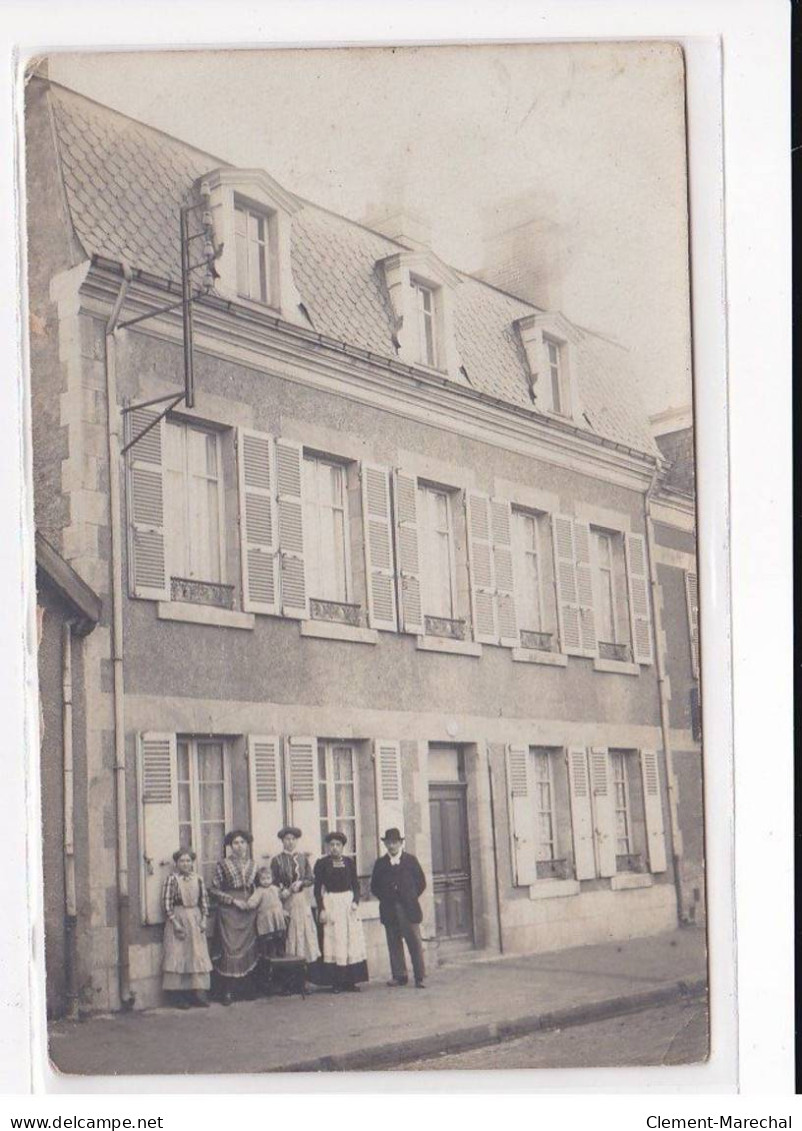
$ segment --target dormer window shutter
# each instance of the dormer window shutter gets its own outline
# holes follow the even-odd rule
[[[390,469],[362,462],[361,481],[364,551],[365,555],[368,621],[370,627],[393,631],[397,629],[396,595],[390,486],[391,474]]]
[[[138,409],[126,414],[126,443],[135,437],[142,436],[128,451],[126,457],[128,514],[129,520],[129,585],[131,596],[165,601],[170,599],[170,581],[166,559],[164,483],[164,454],[165,422],[163,417],[153,426],[159,415],[157,410]],[[141,435],[148,426],[153,425],[146,434]]]
[[[496,644],[499,638],[496,623],[495,578],[494,573],[494,548],[490,499],[484,495],[468,491],[466,495],[468,546],[468,556],[474,638],[477,642]]]
[[[399,613],[401,631],[422,635],[424,630],[421,592],[419,538],[417,519],[417,478],[398,469],[395,474],[395,504]]]
[[[271,436],[240,427],[238,431],[237,442],[243,606],[244,611],[272,614],[279,613],[278,525],[276,520],[274,443]]]
[[[636,663],[649,665],[653,663],[653,637],[646,544],[643,535],[628,532],[625,543],[633,655]]]
[[[554,565],[557,600],[558,621],[561,649],[565,654],[585,656],[582,635],[576,569],[576,558],[574,540],[574,524],[571,516],[552,514],[552,520]]]
[[[276,454],[279,542],[281,566],[281,611],[284,616],[305,620],[309,615],[309,603],[306,583],[304,530],[303,523],[303,450],[301,445],[291,440],[277,439],[276,444]]]

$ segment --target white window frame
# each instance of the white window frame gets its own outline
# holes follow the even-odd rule
[[[198,422],[177,417],[167,417],[166,428],[175,427],[200,432],[213,437],[215,442],[217,471],[218,521],[218,548],[220,564],[220,577],[216,580],[206,577],[195,578],[187,576],[187,580],[193,580],[203,583],[223,585],[227,583],[225,492],[222,452],[221,431]],[[169,579],[186,576],[174,571],[174,562],[170,560],[171,539],[170,524],[172,516],[170,497],[171,469],[168,465],[166,450],[163,459],[163,467],[165,498],[165,537],[166,573]],[[185,504],[187,508],[184,517],[184,528],[188,539],[191,539],[191,521],[188,505],[189,494],[185,485],[184,496]],[[188,446],[185,442],[183,477],[186,486],[189,475],[189,469],[186,458]],[[167,433],[164,441],[169,442]]]
[[[419,364],[434,369],[439,368],[439,289],[411,275],[410,284],[413,293],[415,314],[417,351]],[[427,320],[431,336],[431,351],[429,351],[426,330]],[[430,310],[425,309],[425,296],[429,296]]]
[[[424,492],[435,493],[444,496],[446,503],[446,516],[448,540],[448,556],[450,603],[450,616],[445,619],[457,620],[457,587],[453,503],[453,496],[457,493],[457,489],[430,482],[417,476],[418,508],[418,530],[426,532],[424,538],[420,538],[420,552],[421,574],[423,572],[429,535],[429,527],[421,522],[420,494]],[[421,609],[425,624],[426,616],[443,616],[426,610],[423,601],[425,586],[421,584]]]
[[[179,796],[179,785],[183,780],[178,775],[180,771],[180,755],[177,750],[185,743],[188,747],[190,798],[190,823],[192,834],[192,848],[197,854],[196,870],[201,876],[203,863],[201,856],[202,842],[199,767],[198,748],[204,743],[222,746],[223,768],[224,821],[224,832],[232,826],[231,760],[229,743],[225,739],[214,736],[199,736],[178,734],[176,738],[177,747],[176,762],[176,796]],[[176,830],[176,846],[178,848],[181,824],[187,823],[180,820],[180,803],[176,800],[178,824]]]
[[[543,346],[548,382],[548,396],[551,413],[565,419],[572,419],[571,388],[566,350],[566,344],[551,335],[543,333]],[[555,403],[554,393],[556,379],[559,407]],[[552,350],[557,358],[552,358]]]
[[[560,859],[558,838],[554,788],[554,774],[553,770],[554,752],[549,748],[534,746],[529,746],[529,753],[532,763],[532,777],[535,793],[535,816],[536,820],[535,851],[535,865],[540,862],[546,862],[550,863]],[[542,784],[547,784],[549,789],[549,799],[550,803],[548,811],[550,819],[552,836],[550,843],[551,855],[547,857],[541,857],[540,850],[545,842],[541,839],[540,818],[546,810],[542,809],[540,802],[540,788]],[[538,773],[538,757],[544,758],[547,772],[547,779],[542,779]]]
[[[616,581],[613,539],[619,538],[623,541],[623,534],[613,531],[591,525],[590,529],[592,544],[592,550],[594,601],[596,608],[596,624],[599,643],[622,644],[627,642],[619,639],[618,622],[619,611],[616,598]],[[600,631],[601,616],[604,607],[603,592],[603,574],[609,573],[609,588],[612,636],[611,640],[603,640]],[[609,550],[609,568],[602,565],[599,550],[599,537],[606,539]]]
[[[319,804],[318,835],[323,853],[323,823],[327,823],[329,832],[337,828],[337,817],[334,806],[336,792],[335,787],[333,751],[337,747],[347,747],[351,750],[352,764],[352,782],[354,794],[354,832],[353,841],[349,836],[349,844],[345,846],[344,854],[353,858],[359,875],[360,854],[359,846],[361,827],[361,819],[359,793],[358,743],[349,739],[318,739],[316,753],[318,758],[322,748],[324,752],[325,777],[318,776],[318,799],[320,795],[320,786],[325,784],[326,802],[326,814]]]
[[[273,250],[272,214],[267,210],[254,205],[235,194],[234,199],[234,232],[235,238],[234,259],[237,276],[239,272],[239,258],[240,236],[236,231],[236,219],[238,211],[245,215],[246,274],[249,288],[247,293],[242,292],[237,284],[238,296],[266,306],[274,305],[272,299],[271,258]],[[250,293],[250,283],[251,247],[254,243],[261,248],[262,268],[265,285],[265,294],[257,296]],[[248,220],[251,216],[264,223],[264,241],[252,241],[248,231]]]
[[[351,554],[350,507],[348,476],[348,462],[332,455],[305,448],[302,455],[303,462],[302,475],[305,475],[305,465],[307,461],[339,468],[342,476],[342,493],[345,595],[341,603],[353,602],[353,588]],[[311,532],[307,529],[306,514],[304,514],[305,559],[308,567],[311,558],[313,542]],[[331,600],[311,591],[307,580],[307,589],[310,599]],[[306,511],[307,501],[305,492],[304,511]]]
[[[543,585],[543,557],[541,533],[541,524],[545,517],[542,512],[534,511],[512,504],[512,518],[515,531],[514,535],[513,578],[515,587],[516,611],[519,629],[542,633],[547,631],[544,627],[545,619]],[[521,548],[518,532],[520,518],[532,520],[535,549],[523,548],[524,556],[534,555],[536,562],[537,588],[536,598],[539,624],[537,628],[523,623],[521,614],[523,609],[523,587],[526,583],[526,572],[520,570],[519,552]]]
[[[610,771],[610,776],[613,792],[614,831],[616,850],[616,856],[633,854],[633,832],[631,800],[629,782],[629,774],[627,762],[628,752],[620,749],[612,749],[608,751]],[[620,851],[618,828],[618,815],[622,810],[625,814],[627,834],[627,847],[625,852]],[[624,788],[624,810],[620,808],[618,788],[622,783]],[[621,767],[622,778],[616,776],[619,763]]]

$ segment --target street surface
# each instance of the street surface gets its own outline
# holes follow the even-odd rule
[[[543,1032],[519,1039],[461,1053],[406,1063],[397,1067],[403,1071],[521,1069],[644,1066],[698,1063],[708,1055],[707,1010],[704,1002],[681,1002],[560,1031]]]

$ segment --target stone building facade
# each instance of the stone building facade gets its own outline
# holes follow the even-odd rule
[[[667,464],[638,405],[625,351],[551,313],[450,268],[417,241],[388,237],[300,200],[261,169],[238,169],[60,87],[34,78],[26,91],[32,407],[37,524],[103,603],[97,628],[84,641],[86,797],[75,818],[80,827],[85,951],[80,994],[86,1010],[146,1006],[160,1001],[161,918],[159,894],[175,846],[191,842],[207,875],[219,857],[226,826],[250,827],[258,859],[278,850],[276,831],[286,819],[303,827],[302,848],[316,858],[327,828],[346,830],[363,884],[362,915],[373,975],[386,972],[386,947],[367,881],[383,829],[397,824],[428,875],[423,931],[431,965],[461,950],[530,952],[669,930],[682,912],[678,793],[664,738],[687,730],[685,715],[666,718],[655,613],[672,626],[686,599],[673,583],[659,599],[650,545],[650,492]],[[194,407],[185,403],[181,311],[174,308],[126,326],[180,298],[179,210],[190,204],[212,225],[216,277],[194,304]]]

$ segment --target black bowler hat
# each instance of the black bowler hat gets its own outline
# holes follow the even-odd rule
[[[403,842],[405,838],[404,837],[398,828],[394,827],[387,829],[384,835],[381,839],[384,843],[391,842]]]

